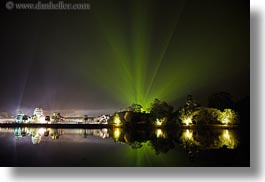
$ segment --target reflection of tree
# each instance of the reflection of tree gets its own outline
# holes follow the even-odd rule
[[[238,145],[238,141],[233,134],[233,133],[226,129],[227,130],[223,130],[222,134],[219,136],[218,147],[220,147],[220,148],[225,146],[226,147],[229,149],[235,149]]]
[[[150,139],[151,145],[158,155],[160,153],[165,153],[172,149],[173,149],[177,146],[182,146],[185,151],[189,156],[191,161],[199,155],[201,151],[204,151],[212,149],[219,149],[225,146],[229,149],[235,149],[238,145],[239,141],[236,132],[232,130],[216,129],[209,130],[203,129],[198,129],[194,130],[190,129],[182,130],[182,133],[173,136],[171,131],[167,131],[167,138],[159,137],[154,137]]]
[[[172,121],[173,114],[174,108],[174,107],[165,102],[160,101],[159,99],[155,99],[151,106],[150,114],[150,118],[154,121],[157,119],[161,120],[162,118],[164,121],[163,125],[164,124],[167,124],[168,121]]]
[[[41,135],[39,134],[34,135],[36,136],[32,136],[32,143],[35,144],[39,144],[41,141]]]
[[[80,130],[80,132],[83,138],[87,138],[88,135],[91,135],[102,138],[104,139],[109,137],[109,134],[108,129],[104,128],[102,129],[84,129]]]
[[[232,109],[234,108],[235,104],[231,95],[232,94],[230,94],[226,92],[218,92],[220,93],[216,93],[209,97],[209,107],[220,109],[222,112],[225,109],[229,108]]]
[[[185,103],[179,110],[178,116],[182,123],[185,124],[192,124],[192,121],[193,113],[195,110],[199,105],[195,99],[194,99],[192,95],[188,95],[187,98],[186,102]]]
[[[216,149],[221,148],[225,146],[230,149],[235,149],[238,145],[239,141],[234,131],[230,131],[226,129],[222,129],[202,130],[192,130],[188,129],[190,130],[183,130],[182,136],[181,137],[181,141],[184,146],[189,146],[191,145],[196,146],[201,150]]]
[[[174,140],[167,138],[152,138],[150,141],[150,143],[156,154],[165,153],[166,153],[171,150],[175,148],[175,144]]]
[[[59,139],[59,136],[63,134],[63,131],[60,129],[51,129],[50,134],[50,135],[53,140],[55,140]]]
[[[142,142],[134,141],[136,142],[134,142],[130,144],[133,149],[138,149],[142,147],[143,146]]]

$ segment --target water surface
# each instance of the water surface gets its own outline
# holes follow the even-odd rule
[[[220,129],[216,128],[206,129],[177,129],[167,130],[162,128],[143,130],[132,130],[119,128],[105,129],[64,129],[42,128],[0,128],[0,145],[1,149],[0,156],[0,165],[3,166],[124,166],[128,167],[135,166],[211,166],[249,166],[249,160],[247,151],[241,146],[239,129]]]

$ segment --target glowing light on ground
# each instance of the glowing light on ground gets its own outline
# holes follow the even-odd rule
[[[157,118],[155,124],[157,126],[161,126],[162,125],[162,121],[161,120]]]
[[[229,121],[230,122],[228,118],[227,117],[223,119],[222,123],[226,125],[228,125]]]
[[[224,109],[224,111],[222,112],[220,112],[219,116],[218,114],[218,119],[222,124],[226,125],[231,124],[235,124],[237,121],[237,113],[231,109]]]
[[[192,120],[191,117],[189,117],[185,118],[182,122],[183,123],[187,126],[191,125],[192,124]]]
[[[119,115],[116,113],[114,116],[114,117],[113,121],[116,126],[120,126],[121,125],[121,121]]]

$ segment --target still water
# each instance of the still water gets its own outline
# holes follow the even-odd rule
[[[132,131],[119,128],[105,129],[64,129],[42,128],[0,128],[0,145],[1,149],[0,156],[0,166],[127,166],[188,166],[249,166],[248,156],[240,144],[240,137],[238,129],[183,129],[168,130],[162,129],[136,130]]]

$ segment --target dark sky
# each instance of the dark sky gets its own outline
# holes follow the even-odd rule
[[[206,103],[207,97],[215,92],[224,91],[230,92],[237,100],[249,95],[249,1],[239,0],[189,0],[185,1],[159,0],[150,1],[94,0],[86,1],[78,0],[78,2],[90,2],[91,10],[62,11],[28,10],[5,10],[5,2],[1,2],[0,55],[1,66],[0,77],[1,82],[0,101],[0,112],[5,111],[15,113],[18,108],[29,112],[39,105],[48,111],[58,110],[64,113],[89,113],[93,115],[100,113],[111,113],[118,109],[125,108],[132,97],[132,102],[150,99],[157,96],[173,104],[180,105],[187,94],[192,94],[200,101]],[[126,94],[131,95],[126,99],[122,99]],[[161,61],[156,59],[163,54]],[[148,85],[153,79],[152,84]],[[149,87],[151,91],[147,91]]]

